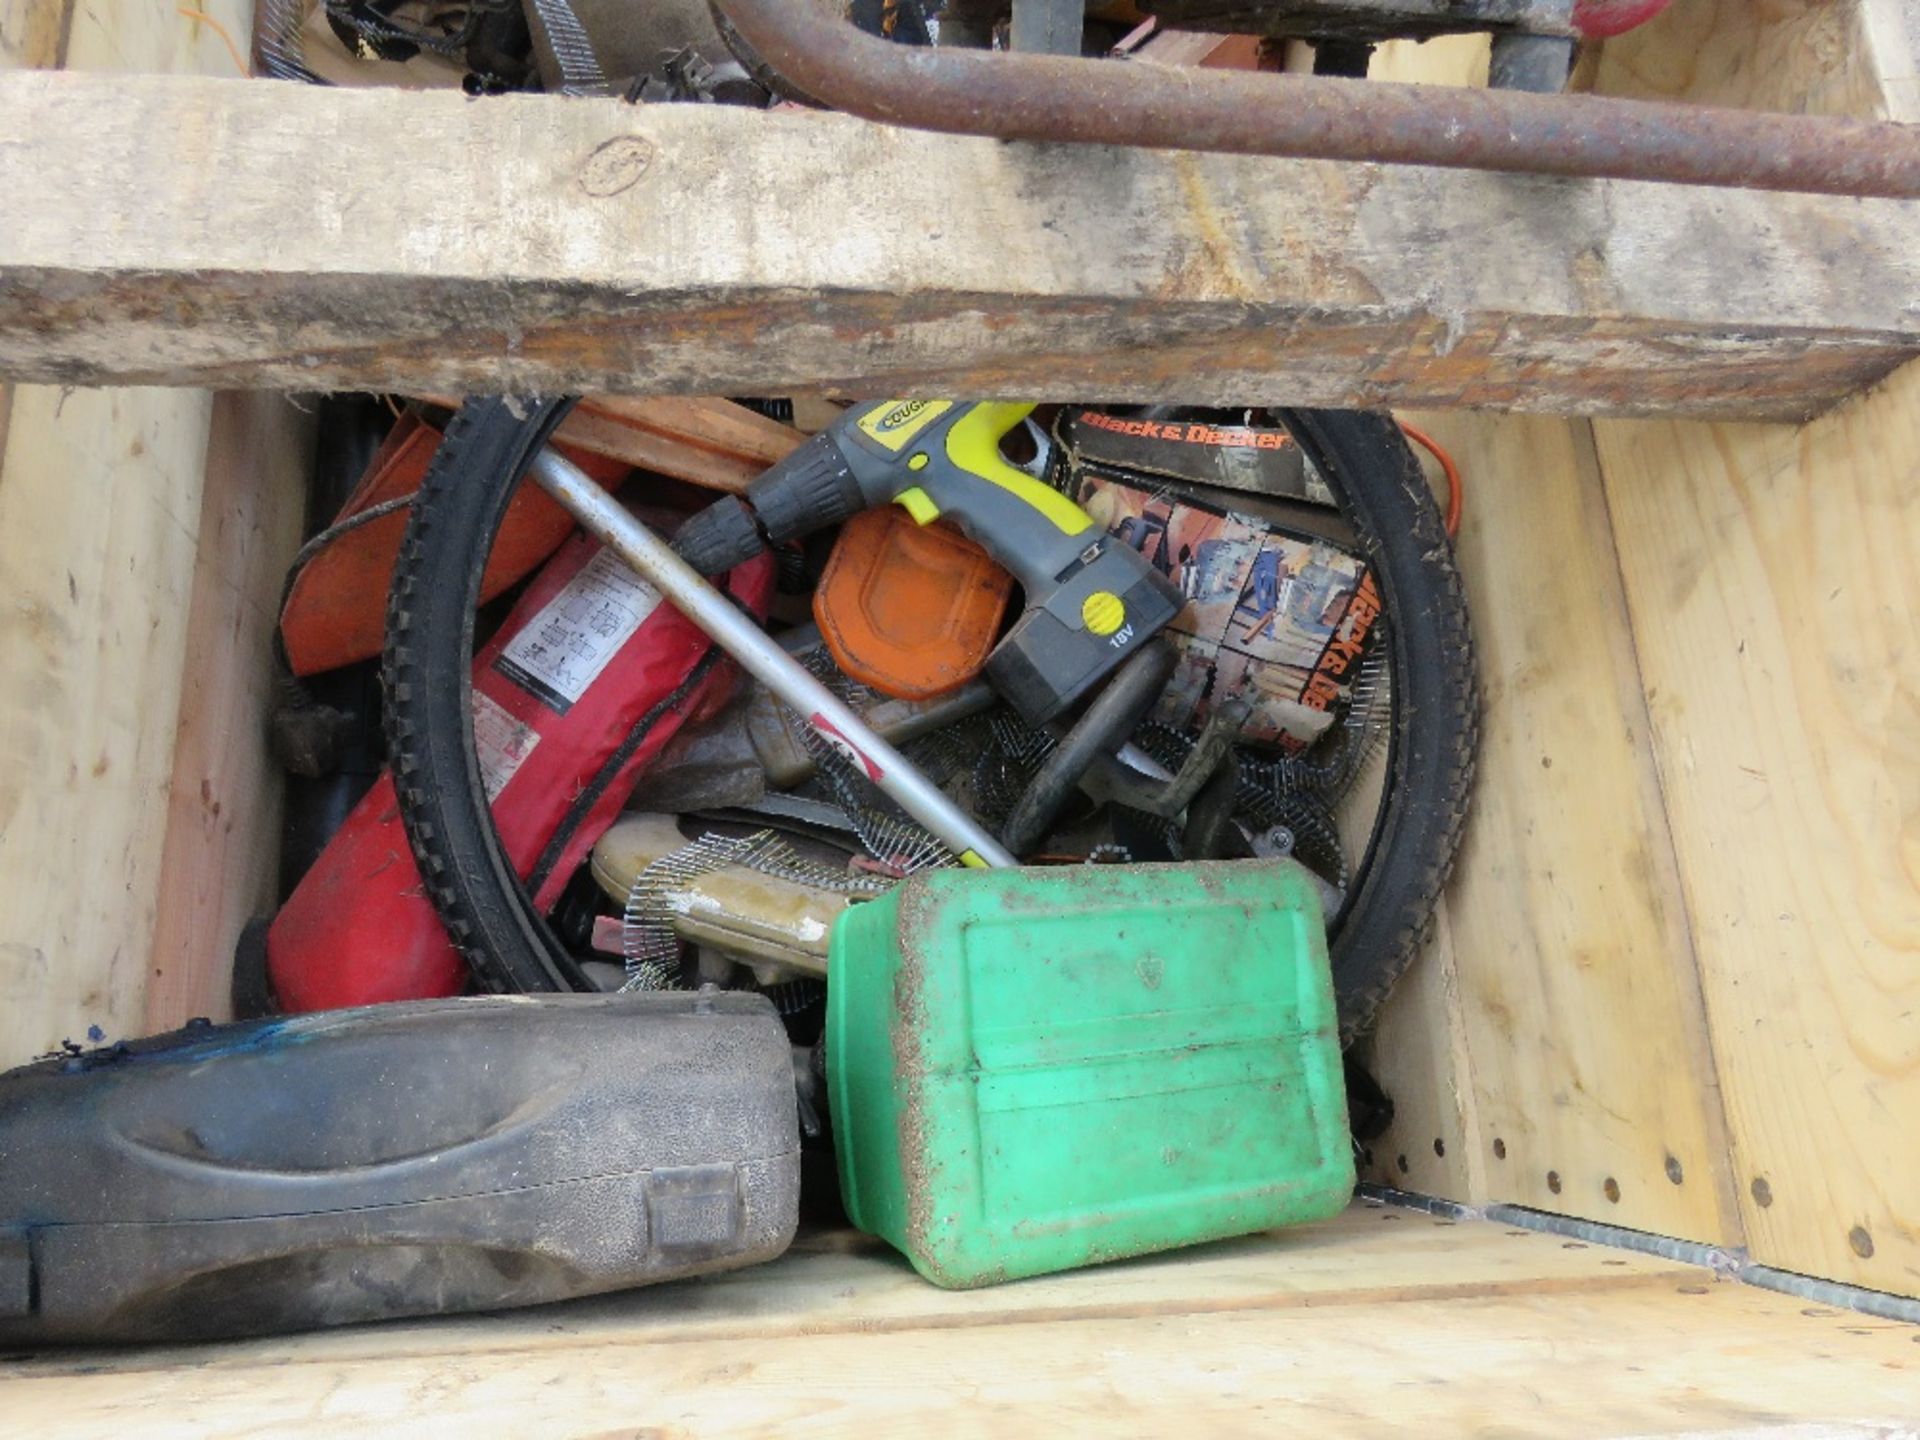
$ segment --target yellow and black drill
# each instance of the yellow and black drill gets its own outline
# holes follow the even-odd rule
[[[1183,596],[1143,555],[1101,529],[1079,505],[1007,462],[1000,450],[1001,439],[1032,412],[1032,404],[940,400],[895,400],[854,407],[751,484],[744,499],[728,496],[690,518],[677,535],[674,548],[703,574],[718,574],[767,548],[832,525],[874,504],[898,502],[922,525],[942,517],[954,522],[1013,574],[1024,590],[1026,609],[988,658],[986,679],[1036,727],[1056,717],[1165,627],[1182,608]]]

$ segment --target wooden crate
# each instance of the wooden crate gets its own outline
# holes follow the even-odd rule
[[[1392,1001],[1370,1055],[1401,1111],[1366,1163],[1367,1179],[1474,1207],[1439,1216],[1364,1203],[1329,1225],[973,1294],[932,1291],[888,1253],[850,1234],[810,1236],[779,1264],[720,1279],[527,1313],[193,1349],[9,1359],[0,1368],[6,1434],[724,1434],[1196,1432],[1849,1435],[1909,1434],[1920,1409],[1920,1330],[1847,1308],[1859,1295],[1792,1296],[1740,1282],[1791,1271],[1893,1296],[1920,1297],[1920,375],[1911,369],[1807,426],[1421,414],[1465,463],[1470,487],[1461,547],[1482,648],[1486,736],[1475,816],[1429,954]],[[272,606],[300,528],[309,430],[299,409],[270,394],[18,387],[0,402],[0,1060],[222,1013],[233,938],[269,902],[279,802],[262,730]],[[1920,120],[1920,88],[1901,0],[1680,0],[1657,26],[1610,44],[1585,78],[1602,92]],[[0,0],[0,65],[179,71],[233,66],[205,21],[124,0]],[[1666,1257],[1474,1215],[1505,1204],[1682,1242]],[[1485,54],[1449,43],[1391,51],[1381,69],[1404,77],[1473,84]],[[245,0],[208,0],[207,11],[242,35]]]

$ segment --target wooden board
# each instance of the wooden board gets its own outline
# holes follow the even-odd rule
[[[1903,119],[1886,113],[1878,68],[1883,52],[1870,41],[1866,25],[1869,9],[1890,10],[1903,0],[1880,0],[1687,0],[1647,27],[1606,43],[1595,82],[1600,92],[1625,98],[1685,99],[1740,108]]]
[[[193,391],[67,391],[25,385],[0,401],[0,784],[0,1064],[16,1063],[68,1039],[115,1038],[144,1031],[146,974],[161,892],[161,861],[199,532],[210,401]],[[173,6],[94,0],[73,9],[7,0],[0,10],[0,66],[57,63],[91,69],[233,67],[224,46],[205,26],[178,15]],[[208,0],[204,8],[244,36],[245,0]],[[38,203],[35,190],[9,189],[8,221]]]
[[[266,718],[274,706],[272,638],[283,577],[301,538],[306,474],[312,456],[312,418],[275,393],[218,394],[213,406],[184,649],[179,660],[186,679],[179,708],[159,886],[160,903],[149,952],[142,1033],[169,1030],[196,1016],[228,1018],[231,965],[236,940],[248,919],[271,913],[277,897],[282,776],[268,745]]]
[[[206,444],[207,400],[163,391],[63,391],[25,386],[15,392],[0,482],[0,738],[0,1008],[9,1063],[54,1048],[62,1039],[117,1038],[142,1030],[144,968],[155,916]]]
[[[1368,1060],[1397,1103],[1396,1121],[1363,1168],[1379,1182],[1476,1204],[1489,1198],[1717,1244],[1738,1244],[1739,1226],[1696,974],[1590,430],[1585,422],[1453,414],[1412,417],[1450,448],[1467,473],[1467,507],[1458,549],[1474,618],[1483,688],[1482,748],[1472,816],[1434,944],[1384,1011]],[[1484,85],[1487,41],[1459,36],[1442,42],[1383,46],[1374,69],[1389,79]]]
[[[72,0],[0,0],[0,70],[57,68],[62,64],[72,12]]]
[[[1361,1209],[1329,1226],[980,1292],[935,1292],[884,1249],[816,1250],[741,1275],[515,1315],[192,1350],[61,1357],[12,1365],[0,1380],[0,1407],[20,1429],[60,1439],[138,1431],[143,1437],[403,1433],[424,1436],[556,1435],[1247,1434],[1505,1433],[1578,1437],[1668,1434],[1886,1435],[1912,1412],[1920,1371],[1913,1330],[1711,1280],[1704,1271],[1482,1223],[1455,1225],[1412,1214]]]
[[[1767,427],[1606,426],[1601,450],[1652,701],[1654,727],[1693,915],[1752,1253],[1770,1265],[1920,1295],[1920,912],[1920,372],[1908,372],[1881,394],[1803,432]]]
[[[1734,1171],[1750,1250],[1765,1263],[1906,1294],[1920,1293],[1920,967],[1920,705],[1920,374],[1909,370],[1872,398],[1808,428],[1600,425],[1597,434],[1696,942],[1733,1143]],[[1717,28],[1695,33],[1691,12],[1609,49],[1602,82],[1637,92],[1663,88],[1699,101],[1898,114],[1911,97],[1876,90],[1869,21],[1879,5],[1776,3],[1710,6]]]
[[[791,425],[781,424],[730,400],[706,397],[646,397],[594,396],[572,410],[562,422],[556,436],[594,453],[714,489],[739,493],[769,467],[803,443],[805,436]],[[456,396],[437,395],[414,397],[451,408],[461,403]]]
[[[1911,121],[1920,116],[1920,0],[1863,0],[1862,20],[1868,64],[1880,80],[1877,101],[1868,97],[1874,112],[1885,118]]]
[[[471,1352],[633,1342],[660,1344],[755,1337],[770,1340],[809,1335],[1222,1312],[1379,1301],[1422,1301],[1692,1283],[1704,1273],[1680,1262],[1585,1245],[1507,1226],[1440,1220],[1409,1210],[1361,1202],[1328,1222],[1015,1284],[970,1291],[943,1291],[924,1282],[886,1244],[848,1229],[809,1232],[777,1263],[706,1279],[517,1313],[413,1322],[227,1345],[46,1355],[0,1367],[0,1382],[46,1375],[163,1370],[184,1364],[245,1367]]]
[[[151,78],[99,83],[71,75],[0,77],[0,129],[19,138],[0,152],[0,191],[43,196],[0,234],[0,374],[75,382],[740,394],[809,388],[1176,399],[1205,374],[1209,399],[1501,407],[1586,413],[1807,416],[1864,387],[1920,350],[1920,214],[1896,203],[1506,177],[1467,172],[1025,145],[897,130],[824,114],[507,96],[476,104],[461,96]],[[404,206],[384,183],[391,135],[439,158],[409,178]]]
[[[1484,701],[1479,781],[1447,906],[1488,1187],[1497,1199],[1697,1240],[1738,1243],[1714,1071],[1705,1033],[1698,983],[1600,479],[1585,427],[1547,419],[1430,417],[1420,421],[1454,451],[1470,478],[1470,510],[1458,544],[1475,625]]]
[[[1422,954],[1389,997],[1357,1057],[1394,1103],[1394,1119],[1384,1135],[1368,1139],[1360,1155],[1360,1179],[1475,1206],[1489,1202],[1487,1143],[1480,1126],[1447,901],[1443,900]]]

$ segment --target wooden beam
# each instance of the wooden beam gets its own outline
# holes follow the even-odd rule
[[[0,375],[60,382],[738,394],[806,388],[1080,397],[1490,407],[1583,413],[1805,417],[1871,384],[1920,351],[1920,214],[1905,204],[1226,157],[1009,144],[888,129],[837,116],[560,99],[313,89],[179,78],[21,74],[0,79],[0,193],[17,199],[0,234]]]

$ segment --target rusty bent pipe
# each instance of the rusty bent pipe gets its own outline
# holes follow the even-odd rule
[[[1067,142],[1476,169],[1579,178],[1603,178],[1901,199],[1920,198],[1920,126],[1565,95],[1458,89],[897,45],[860,31],[810,0],[716,0],[729,20],[775,72],[822,103],[864,118],[912,128],[1031,141]]]

